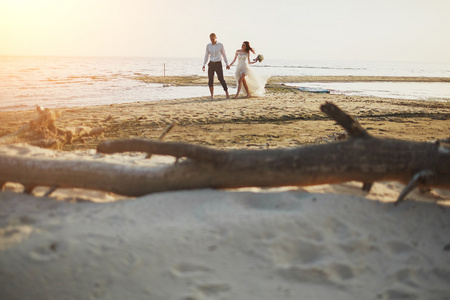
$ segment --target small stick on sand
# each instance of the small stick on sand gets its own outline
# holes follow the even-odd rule
[[[162,141],[165,137],[177,124],[177,123],[178,122],[174,121],[166,127],[161,134],[158,139],[160,141]],[[148,153],[147,154],[146,159],[150,159],[152,157],[152,153],[150,152]]]

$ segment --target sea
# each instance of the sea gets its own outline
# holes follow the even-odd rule
[[[208,96],[210,92],[206,86],[189,86],[179,87],[153,83],[147,83],[137,80],[138,76],[146,75],[151,76],[208,76],[201,70],[203,57],[191,58],[112,57],[62,57],[0,56],[0,111],[9,111],[34,109],[38,105],[47,108],[56,108],[82,106],[103,105]],[[267,58],[261,63],[252,65],[255,71],[266,76],[391,76],[438,77],[450,78],[450,63],[371,62],[367,61],[312,61],[273,59]],[[450,101],[450,82],[328,82],[324,83],[314,82],[288,83],[292,86],[328,89],[335,94],[357,95],[419,100]],[[234,76],[234,66],[229,70],[224,70],[224,76]],[[215,90],[219,96],[223,91],[218,85]],[[234,93],[233,87],[229,93]]]

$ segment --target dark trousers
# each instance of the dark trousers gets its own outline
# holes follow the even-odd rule
[[[216,73],[219,80],[225,92],[226,91],[228,90],[227,85],[224,79],[223,73],[222,64],[221,62],[209,62],[208,67],[208,75],[209,79],[208,83],[209,87],[213,87],[214,79],[214,72]]]

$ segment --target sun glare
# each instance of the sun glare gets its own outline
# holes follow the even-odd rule
[[[19,0],[0,0],[0,20],[0,35],[2,47],[2,51],[9,52],[12,54],[22,54],[39,52],[44,53],[54,46],[53,40],[61,38],[61,33],[70,21],[70,7],[73,1],[53,1],[49,0],[45,1]]]
[[[150,0],[120,1],[98,0],[93,1],[89,0],[0,0],[0,54],[21,55],[102,55],[110,53],[127,52],[132,53],[133,49],[130,46],[141,41],[143,37],[149,39],[153,36],[161,35],[160,31],[151,30],[159,17],[157,11],[153,7],[156,1]],[[149,44],[147,40],[147,44],[139,44],[138,50]]]
[[[258,49],[264,49],[265,54],[277,58],[296,57],[300,56],[306,59],[379,60],[448,61],[448,48],[450,43],[445,31],[450,23],[446,15],[450,1],[431,0],[432,6],[415,0],[405,7],[406,0],[393,1],[389,0],[369,1],[347,0],[343,6],[332,0],[292,1],[289,11],[272,0],[247,0],[244,6],[240,0],[230,0],[225,4],[202,0],[189,1],[175,0],[0,0],[0,55],[32,55],[127,56],[197,56],[202,50],[210,32],[217,31],[222,42],[226,43],[228,49],[233,49],[244,39],[250,39]],[[245,20],[246,25],[241,24],[241,20]]]

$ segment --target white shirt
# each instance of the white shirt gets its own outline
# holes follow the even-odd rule
[[[228,63],[223,44],[216,42],[216,44],[209,43],[206,47],[204,62],[203,66],[205,66],[208,60],[208,56],[211,62],[222,62],[222,56],[227,66],[228,66]]]

